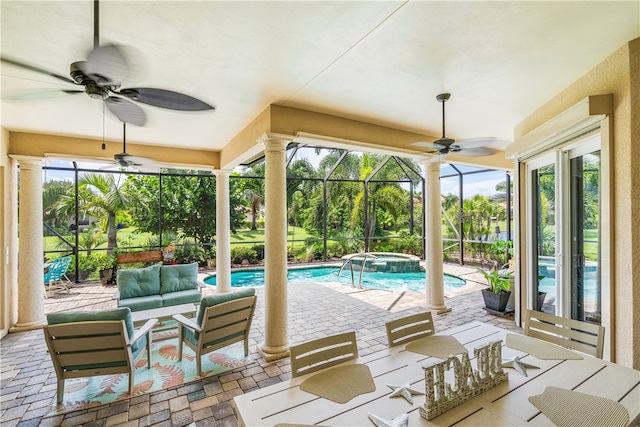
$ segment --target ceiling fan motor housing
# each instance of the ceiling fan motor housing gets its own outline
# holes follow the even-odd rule
[[[106,100],[109,96],[109,92],[106,88],[98,86],[92,82],[85,86],[85,91],[88,96],[93,99],[100,100]]]
[[[449,94],[451,93],[445,93],[437,95],[436,99],[440,102],[445,102],[449,100],[451,95]]]

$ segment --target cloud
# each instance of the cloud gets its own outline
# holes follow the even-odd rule
[[[497,176],[493,174],[465,175],[463,183],[464,199],[470,198],[478,194],[486,196],[490,196],[497,193],[495,189],[498,183],[505,181],[504,173],[501,173]],[[441,181],[441,193],[444,195],[452,194],[457,196],[459,192],[458,179],[456,178],[447,178],[442,180]]]

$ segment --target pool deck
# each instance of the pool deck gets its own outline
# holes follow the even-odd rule
[[[239,425],[230,402],[234,396],[277,383],[290,378],[290,363],[288,358],[268,363],[261,358],[255,347],[264,340],[264,288],[257,288],[258,302],[250,336],[251,364],[222,374],[168,389],[82,410],[46,417],[55,401],[56,379],[41,330],[9,334],[0,341],[1,361],[0,408],[0,425],[5,426],[101,426],[118,425],[135,427],[150,426],[234,426]],[[341,332],[356,331],[359,353],[365,355],[387,347],[385,325],[387,321],[423,310],[425,292],[358,289],[343,285],[309,284],[290,284],[288,290],[288,333],[290,345]],[[479,290],[485,287],[484,280],[474,267],[444,264],[445,273],[461,277],[468,281],[466,287],[445,293],[445,303],[452,311],[433,316],[437,330],[443,330],[475,320],[488,323],[520,333],[521,329],[515,325],[512,317],[499,317],[488,314],[483,308],[483,300]],[[116,301],[112,299],[115,287],[105,287],[95,281],[72,286],[70,293],[58,292],[45,301],[45,313],[73,310],[96,310],[116,307]],[[199,275],[200,280],[211,274],[211,270],[202,270]],[[206,295],[215,293],[214,286],[204,290]]]

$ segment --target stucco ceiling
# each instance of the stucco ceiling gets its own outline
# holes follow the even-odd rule
[[[447,135],[459,139],[489,136],[512,140],[514,125],[628,41],[640,36],[640,1],[501,2],[369,1],[256,1],[101,1],[100,42],[127,45],[134,71],[123,86],[166,88],[192,95],[216,106],[215,112],[185,114],[143,105],[149,117],[146,127],[127,129],[127,139],[150,144],[220,150],[270,104],[302,108],[431,135],[441,134],[441,110],[434,96],[445,91],[453,94],[447,105]],[[5,1],[1,2],[1,54],[67,76],[71,62],[84,59],[93,46],[93,1]],[[50,97],[49,89],[68,88],[62,81],[2,63],[2,127],[11,130],[99,138],[103,135],[102,103],[82,94]],[[109,116],[104,121],[105,138],[118,141],[122,134],[121,124]]]

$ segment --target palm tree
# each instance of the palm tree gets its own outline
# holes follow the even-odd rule
[[[117,214],[125,209],[129,201],[127,194],[123,191],[119,182],[115,179],[114,174],[101,174],[89,173],[80,175],[79,184],[79,188],[91,190],[91,197],[86,204],[86,208],[95,216],[102,219],[103,227],[106,223],[108,249],[109,255],[115,247],[117,249],[117,227],[116,220]]]
[[[55,227],[59,227],[66,224],[70,217],[70,216],[63,212],[59,212],[56,207],[60,198],[74,192],[73,183],[69,181],[53,180],[43,184],[43,219]]]
[[[248,178],[244,180],[244,187],[243,187],[245,199],[248,201],[252,218],[251,223],[251,230],[253,231],[257,230],[257,226],[256,222],[260,212],[260,209],[264,200],[264,196],[265,184],[264,179],[266,166],[265,162],[262,162],[249,168],[247,175],[261,177],[263,178]]]
[[[306,178],[316,178],[317,174],[310,162],[306,159],[300,159],[291,163],[287,168],[287,174],[286,193],[287,205],[290,205],[292,197],[296,192],[300,191],[306,194],[310,194],[313,189],[318,186],[318,181],[305,179],[296,179],[297,177]]]

